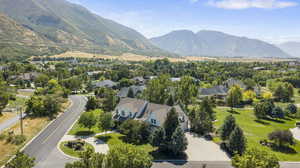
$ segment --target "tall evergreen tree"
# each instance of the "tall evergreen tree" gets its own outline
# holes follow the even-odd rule
[[[220,130],[220,135],[222,140],[227,140],[232,132],[235,128],[236,127],[236,123],[235,118],[231,115],[230,115],[226,117],[224,122]]]
[[[155,147],[157,147],[160,149],[158,150],[163,150],[163,148],[165,144],[165,131],[164,129],[160,127],[161,128],[157,128],[155,131],[154,130],[150,136],[149,140],[151,145]]]
[[[211,121],[215,120],[216,119],[215,115],[215,111],[214,111],[210,101],[208,98],[206,98],[201,102],[200,107],[200,111],[205,112],[209,115]]]
[[[167,115],[166,121],[165,121],[163,126],[165,130],[167,140],[170,140],[176,128],[179,126],[178,113],[177,113],[175,108],[172,108],[168,114]]]
[[[231,154],[235,154],[236,153],[241,155],[245,152],[246,148],[246,140],[244,136],[243,132],[241,128],[237,126],[230,135],[228,143],[228,147],[231,153]]]
[[[173,134],[171,139],[171,143],[169,145],[169,149],[177,156],[185,151],[187,148],[188,143],[187,140],[183,131],[180,127],[177,127],[174,133]]]
[[[135,96],[132,88],[129,88],[128,92],[127,97],[132,98],[136,97]]]

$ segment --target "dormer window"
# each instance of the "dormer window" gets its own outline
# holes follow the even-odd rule
[[[184,116],[180,116],[179,119],[180,122],[184,122],[185,120]]]
[[[151,123],[155,125],[156,125],[156,120],[155,119],[151,119]]]

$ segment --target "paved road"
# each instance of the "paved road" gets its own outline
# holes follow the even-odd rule
[[[53,122],[27,146],[24,148],[25,153],[32,157],[36,157],[36,164],[35,168],[63,168],[66,162],[74,161],[72,159],[68,158],[61,154],[57,149],[57,145],[60,140],[84,110],[86,102],[86,98],[83,96],[69,96],[72,102],[72,106],[64,113]]]
[[[152,168],[233,168],[230,162],[212,162],[214,161],[203,162],[191,161],[187,162],[181,161],[177,161],[179,162],[154,162]],[[281,168],[300,168],[300,163],[281,163]]]
[[[18,115],[14,117],[8,120],[7,120],[4,122],[0,124],[0,132],[4,131],[4,130],[9,128],[13,126],[18,123],[18,122],[20,119],[20,115]],[[23,119],[26,115],[25,112],[24,114],[23,112]]]

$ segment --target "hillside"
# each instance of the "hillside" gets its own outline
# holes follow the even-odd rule
[[[263,58],[286,58],[290,57],[290,56],[277,47],[262,41],[243,37],[239,37],[226,34],[221,32],[211,31],[200,31],[196,33],[186,30],[181,30],[179,31],[175,31],[160,37],[153,38],[151,39],[152,43],[161,48],[165,50],[179,54],[185,56],[206,56],[229,57],[240,57]]]
[[[51,41],[50,41],[44,38],[43,38],[36,33],[20,25],[11,19],[6,16],[2,14],[0,14],[0,60],[4,60],[21,59],[29,55],[42,55],[48,53],[48,54],[52,53],[54,54],[59,52],[61,50],[58,48],[39,46],[40,47],[35,46],[36,43],[47,44],[49,45],[47,46],[54,45]],[[23,43],[19,43],[19,41],[22,41],[26,43],[25,46]]]
[[[287,43],[283,43],[277,46],[280,48],[284,51],[292,56],[296,57],[300,57],[300,42],[285,42]]]
[[[0,12],[1,12],[13,19],[22,26],[35,32],[40,36],[62,47],[74,50],[86,51],[90,52],[95,51],[105,54],[119,54],[127,52],[150,55],[153,54],[167,54],[153,45],[142,35],[134,30],[119,24],[113,21],[105,19],[92,13],[83,7],[75,4],[70,3],[64,0],[0,0]]]

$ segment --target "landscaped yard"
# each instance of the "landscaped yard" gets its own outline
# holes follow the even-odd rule
[[[84,127],[78,123],[78,120],[69,132],[68,134],[70,135],[74,135],[83,136],[88,135],[95,134],[103,132],[103,130],[99,128],[97,124],[90,129],[85,127]],[[94,111],[93,112],[95,117],[98,119],[102,112],[102,110],[96,110]]]
[[[117,144],[125,143],[122,139],[123,136],[124,138],[124,135],[117,133],[111,133],[103,135],[102,135],[95,137],[97,138],[108,144],[109,146],[110,147]],[[153,151],[153,147],[151,145],[147,144],[145,145],[138,145],[137,147],[150,152]]]
[[[61,142],[59,146],[60,148],[65,154],[70,156],[79,158],[80,157],[80,153],[83,151],[77,151],[73,149],[66,146],[66,144],[69,142]],[[83,147],[85,151],[87,148],[90,148],[94,150],[94,147],[90,144],[85,142],[84,147]]]
[[[280,130],[294,128],[295,126],[296,120],[290,119],[282,119],[277,121],[273,120],[267,120],[257,121],[252,109],[235,109],[237,112],[237,114],[233,114],[239,126],[242,128],[247,139],[247,144],[250,148],[254,147],[262,149],[268,151],[269,153],[273,153],[282,161],[300,161],[300,143],[298,140],[296,145],[291,147],[292,151],[289,153],[283,153],[271,150],[270,148],[260,145],[259,141],[267,138],[268,134],[275,130],[280,129]],[[216,128],[220,128],[226,116],[232,114],[228,112],[229,108],[216,108],[217,116],[217,121],[214,123]],[[216,142],[220,142],[220,138],[215,138],[214,141]]]

